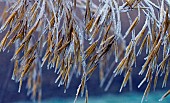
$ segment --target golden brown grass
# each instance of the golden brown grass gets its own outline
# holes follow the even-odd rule
[[[170,22],[169,17],[170,16],[169,12],[170,4],[168,0],[156,0],[153,2],[149,0],[99,0],[98,5],[91,0],[17,0],[14,2],[7,1],[1,17],[3,24],[0,29],[0,33],[4,33],[4,29],[8,31],[0,43],[0,51],[8,49],[13,45],[15,46],[15,52],[13,58],[11,59],[15,64],[12,79],[19,83],[19,93],[21,90],[23,80],[27,80],[28,93],[31,93],[33,98],[36,99],[38,93],[39,101],[41,98],[41,83],[42,67],[46,62],[48,69],[54,68],[58,75],[55,82],[59,86],[63,85],[66,91],[70,84],[73,75],[81,76],[81,83],[78,87],[75,102],[81,92],[82,97],[86,91],[85,102],[88,102],[88,92],[86,83],[96,69],[99,69],[99,75],[101,86],[107,82],[108,75],[111,73],[112,75],[105,90],[109,88],[111,82],[117,75],[125,74],[120,91],[125,87],[135,67],[136,60],[141,53],[146,49],[146,60],[139,73],[140,76],[146,73],[144,78],[141,82],[138,87],[141,87],[144,82],[148,83],[143,95],[142,102],[148,94],[151,88],[153,82],[155,90],[157,84],[158,78],[160,74],[164,76],[162,87],[166,86],[168,80],[170,60],[169,59],[170,32],[169,25]],[[122,33],[122,14],[126,14],[130,26],[126,30],[126,34]],[[139,32],[136,32],[136,27],[142,24],[142,19],[141,15],[145,15],[144,18],[145,22]],[[161,63],[157,62],[161,55],[163,58]],[[162,100],[170,93],[168,91],[160,100]],[[163,55],[159,53],[161,47],[163,47]],[[84,42],[89,42],[88,47]],[[112,65],[107,61],[113,61]],[[131,39],[128,44],[127,38]],[[138,15],[131,15],[131,12]],[[118,66],[114,69],[114,65]],[[125,45],[127,41],[128,45]],[[138,50],[138,45],[140,46]]]

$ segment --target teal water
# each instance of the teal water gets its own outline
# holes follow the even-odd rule
[[[117,94],[107,94],[100,96],[89,96],[89,100],[88,103],[140,103],[143,95],[142,93],[131,92],[129,93],[122,93],[115,95]],[[166,98],[166,99],[161,102],[159,100],[161,97],[165,92],[166,91],[158,91],[156,92],[151,92],[148,96],[147,100],[145,99],[143,103],[170,103],[170,96]],[[42,103],[73,103],[74,99],[75,98],[50,98],[52,99],[47,99],[42,101]],[[84,99],[83,97],[79,97],[76,103],[84,103]],[[26,102],[20,101],[22,102],[15,102],[18,103],[32,103],[30,102]]]

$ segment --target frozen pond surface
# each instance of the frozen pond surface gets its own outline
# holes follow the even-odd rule
[[[140,103],[143,95],[142,93],[132,92],[131,93],[127,93],[113,94],[108,94],[100,96],[89,96],[89,100],[88,103]],[[145,101],[142,103],[170,103],[170,96],[166,98],[166,99],[161,102],[158,101],[165,92],[166,91],[158,91],[154,92],[152,91],[149,95],[146,101],[146,98]],[[42,103],[73,103],[74,99],[75,98],[50,98],[52,99],[47,99],[42,101]],[[79,97],[77,102],[75,103],[84,103],[84,98]],[[17,103],[33,103],[31,102],[26,102],[20,101],[22,102],[14,102]]]

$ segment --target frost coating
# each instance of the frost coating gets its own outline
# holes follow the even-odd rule
[[[145,62],[141,68],[139,75],[146,75],[137,88],[140,88],[145,81],[148,84],[143,94],[142,102],[148,94],[150,90],[152,81],[155,89],[159,75],[164,76],[162,87],[166,87],[169,73],[169,41],[170,37],[169,28],[169,12],[170,4],[168,0],[157,1],[153,2],[150,0],[99,0],[99,4],[94,3],[92,0],[83,1],[85,0],[38,0],[34,1],[26,0],[9,0],[5,1],[7,9],[3,11],[1,18],[3,24],[0,29],[1,34],[5,29],[7,32],[0,44],[0,50],[5,51],[15,43],[15,53],[11,60],[15,62],[15,64],[12,79],[19,83],[19,92],[21,92],[22,84],[23,79],[27,81],[28,94],[32,94],[32,99],[36,99],[37,95],[40,101],[41,95],[41,85],[42,67],[47,65],[47,69],[53,69],[56,74],[56,78],[55,82],[60,86],[64,86],[64,93],[68,89],[74,75],[81,78],[81,82],[77,90],[75,103],[80,93],[82,97],[86,90],[86,103],[88,99],[88,94],[86,82],[90,79],[94,72],[99,69],[100,86],[103,87],[106,82],[105,92],[108,90],[114,78],[119,75],[125,74],[119,91],[121,92],[128,82],[131,81],[131,74],[136,66],[136,59],[140,58],[139,56],[146,50],[145,54],[147,55]],[[129,27],[125,29],[125,33],[122,32],[123,22],[122,15],[126,15]],[[163,59],[159,64],[158,59],[160,57],[159,52],[163,46]],[[143,25],[138,33],[136,29],[140,23]],[[160,99],[161,100],[170,93],[168,92]],[[144,15],[144,23],[141,15]],[[138,15],[133,15],[132,12],[134,12]],[[130,41],[126,40],[130,38]]]

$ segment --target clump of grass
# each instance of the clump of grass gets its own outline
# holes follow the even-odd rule
[[[57,73],[56,83],[60,86],[64,86],[65,93],[70,84],[73,75],[81,76],[81,82],[77,90],[75,102],[79,95],[83,96],[86,93],[86,103],[88,100],[88,94],[86,82],[88,81],[95,70],[99,69],[100,86],[107,82],[105,89],[107,91],[113,79],[118,75],[125,74],[124,79],[120,88],[120,93],[126,85],[130,77],[139,55],[146,49],[146,60],[139,73],[140,76],[146,73],[144,78],[138,86],[140,88],[144,82],[148,82],[141,103],[150,91],[152,82],[153,82],[155,90],[159,75],[164,75],[162,87],[165,87],[168,79],[170,62],[169,57],[169,41],[170,43],[169,14],[170,2],[167,0],[155,0],[154,2],[149,0],[99,0],[97,4],[90,0],[31,0],[14,0],[5,2],[5,8],[1,17],[3,24],[0,29],[0,33],[4,33],[4,30],[8,30],[0,44],[0,51],[4,51],[15,45],[15,53],[11,60],[15,63],[12,79],[19,83],[19,88],[18,92],[20,92],[22,87],[22,81],[27,79],[27,84],[28,94],[31,94],[33,99],[41,100],[42,91],[41,90],[42,66],[47,63],[47,68],[50,69],[54,68],[55,73]],[[130,25],[126,32],[122,34],[122,14],[126,14]],[[141,15],[145,15],[145,22],[139,32],[136,32],[135,28],[141,24]],[[161,63],[157,62],[161,55],[163,58]],[[168,91],[160,100],[162,100],[170,93]],[[163,47],[163,55],[159,53],[161,47]],[[131,40],[126,46],[127,38],[131,38]],[[138,13],[135,17],[130,12]],[[111,75],[110,80],[106,81],[110,73]],[[88,42],[89,46],[85,46],[85,42]],[[118,67],[113,68],[115,64]],[[140,45],[139,49],[136,48]],[[111,63],[107,61],[113,61]]]

